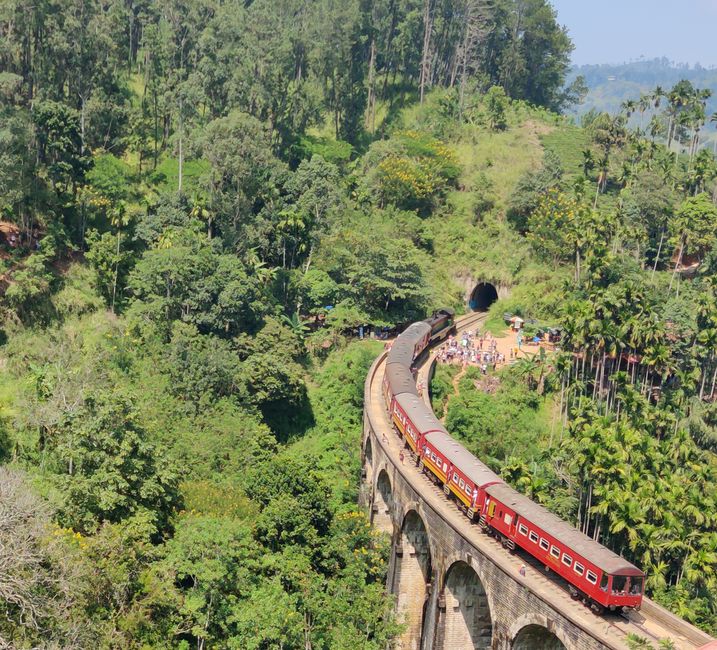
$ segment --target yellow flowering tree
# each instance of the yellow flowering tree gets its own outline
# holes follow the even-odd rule
[[[365,159],[366,168],[366,183],[365,190],[368,198],[383,207],[390,204],[406,209],[427,210],[437,198],[456,182],[460,171],[455,154],[449,147],[439,140],[425,133],[409,130],[397,132],[390,140],[374,143]]]
[[[597,213],[583,202],[556,189],[552,189],[545,194],[528,220],[528,237],[537,253],[557,266],[560,261],[573,261],[576,269],[575,273],[577,281],[581,279],[583,263],[587,255],[607,242],[611,233],[612,219]]]

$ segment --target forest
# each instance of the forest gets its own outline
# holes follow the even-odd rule
[[[469,386],[448,403],[448,427],[513,483],[649,571],[652,596],[714,633],[717,553],[715,493],[717,326],[715,159],[703,145],[710,122],[706,92],[685,81],[658,89],[629,103],[617,114],[589,112],[579,126],[562,114],[585,96],[583,79],[566,83],[572,44],[547,0],[226,0],[39,0],[33,4],[9,0],[0,7],[0,368],[0,645],[13,648],[197,648],[377,650],[390,647],[401,625],[384,590],[388,545],[358,508],[363,381],[380,343],[353,340],[357,326],[398,327],[445,305],[464,308],[460,278],[471,276],[512,285],[511,297],[493,306],[492,321],[505,309],[565,329],[565,345],[558,357],[537,355],[506,374],[490,399]],[[511,439],[498,424],[514,418]]]

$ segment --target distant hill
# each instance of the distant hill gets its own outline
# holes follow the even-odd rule
[[[708,115],[717,111],[717,67],[706,68],[699,65],[677,64],[664,57],[650,60],[642,60],[621,64],[605,64],[574,66],[570,71],[569,82],[579,75],[583,75],[590,90],[585,102],[576,109],[575,113],[580,115],[593,108],[603,111],[614,112],[618,111],[622,102],[628,99],[637,99],[640,95],[652,91],[658,84],[667,90],[681,79],[687,79],[700,88],[710,88],[714,93],[707,106]]]

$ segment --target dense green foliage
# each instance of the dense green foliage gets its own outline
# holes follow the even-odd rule
[[[623,116],[589,114],[582,130],[553,112],[581,98],[582,83],[563,88],[571,44],[546,0],[402,0],[398,2],[83,2],[6,3],[0,13],[0,365],[0,495],[12,506],[0,524],[0,554],[8,571],[0,579],[0,642],[22,647],[384,649],[401,629],[384,589],[387,547],[355,506],[359,488],[362,383],[379,344],[345,342],[358,324],[391,325],[422,317],[434,306],[461,306],[466,283],[481,279],[515,286],[511,298],[494,306],[489,325],[498,329],[503,309],[566,327],[564,355],[523,361],[491,396],[475,390],[477,378],[467,373],[454,400],[451,373],[438,377],[439,398],[454,433],[522,488],[651,571],[653,593],[682,615],[714,628],[716,415],[714,159],[700,148],[707,125],[706,94],[685,83],[651,94],[652,128],[634,133],[627,128],[631,103]]]
[[[657,88],[650,101],[662,106],[656,120],[665,127],[649,136],[641,129],[628,130],[626,117],[636,107],[627,101],[622,115],[589,115],[581,137],[572,145],[552,134],[544,136],[546,151],[542,166],[524,175],[515,185],[508,216],[524,235],[535,256],[559,274],[541,285],[550,292],[566,271],[560,301],[538,297],[536,287],[519,286],[510,299],[496,303],[490,312],[496,316],[507,310],[563,328],[562,348],[555,354],[534,353],[504,371],[497,391],[467,375],[460,383],[460,395],[448,400],[446,426],[511,482],[586,532],[636,563],[648,572],[650,593],[678,613],[714,633],[717,628],[717,523],[713,517],[717,466],[714,408],[717,376],[714,329],[716,300],[714,259],[717,241],[717,165],[712,155],[698,147],[708,93],[681,82],[667,92]],[[445,383],[439,376],[438,399],[445,404]]]
[[[399,629],[384,587],[387,549],[355,507],[358,492],[362,388],[375,348],[359,345],[343,350],[346,334],[361,323],[388,325],[420,317],[445,300],[431,274],[434,253],[427,221],[457,192],[462,166],[447,134],[457,118],[496,131],[507,128],[511,97],[556,108],[571,99],[562,89],[571,44],[546,0],[351,2],[114,2],[46,0],[35,4],[7,2],[0,12],[0,329],[2,340],[0,459],[14,467],[0,474],[0,492],[13,506],[0,524],[0,547],[8,573],[0,579],[0,643],[16,647],[385,649]],[[418,97],[435,129],[402,122],[401,111]],[[324,316],[326,326],[312,333],[307,323]]]

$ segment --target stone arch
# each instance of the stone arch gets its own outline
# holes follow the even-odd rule
[[[488,649],[492,647],[493,627],[488,595],[478,573],[468,564],[462,560],[453,563],[448,569],[439,601],[438,626],[436,647],[440,650],[469,650]]]
[[[393,507],[393,491],[389,476],[385,469],[381,469],[379,473],[374,492],[374,500],[372,510],[372,524],[377,530],[391,534],[393,530],[392,516],[391,515]]]
[[[409,510],[404,518],[399,539],[395,549],[396,556],[392,591],[397,597],[397,613],[399,620],[405,624],[405,630],[399,639],[398,646],[401,650],[421,650],[426,609],[431,590],[432,560],[428,533],[422,517],[414,510]]]
[[[525,614],[517,619],[510,627],[509,637],[512,641],[511,650],[531,650],[535,648],[543,648],[547,650],[565,650],[570,646],[561,631],[552,620],[543,615],[533,614]]]
[[[364,448],[364,475],[366,484],[370,486],[373,484],[373,450],[370,435],[366,437]]]
[[[481,282],[476,285],[471,293],[469,303],[471,310],[476,311],[487,311],[488,309],[499,297],[497,288],[493,284],[486,282]]]
[[[512,650],[533,650],[537,648],[544,650],[566,650],[566,647],[558,637],[547,629],[541,626],[532,624],[523,628],[518,634],[512,644]]]

